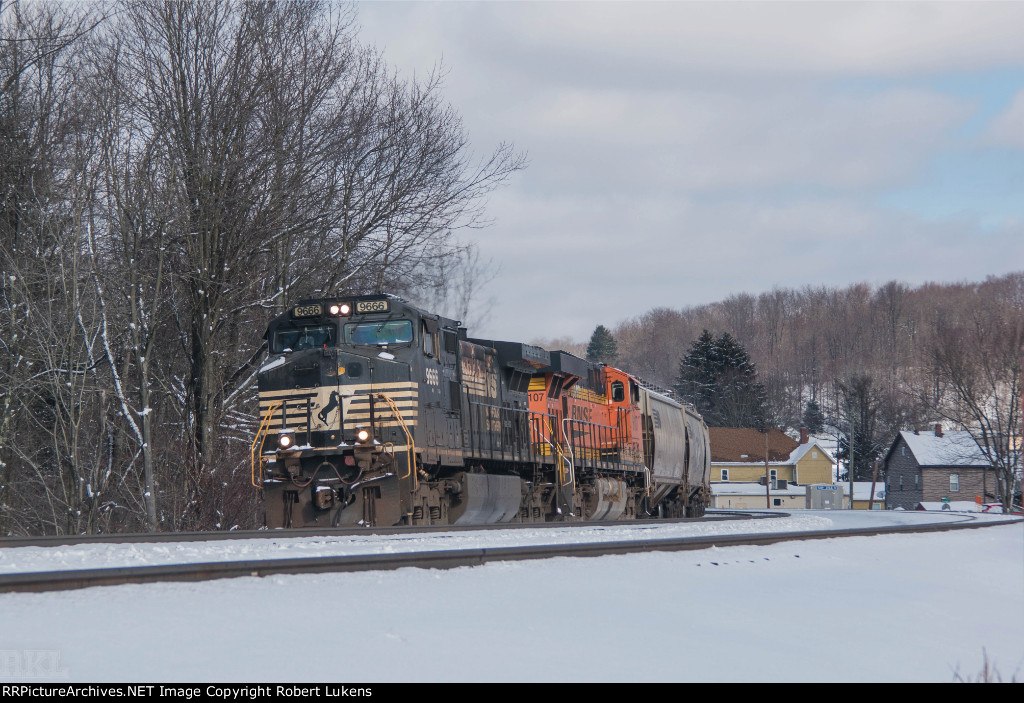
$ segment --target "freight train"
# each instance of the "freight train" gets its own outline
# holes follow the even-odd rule
[[[252,484],[262,491],[267,527],[426,525],[598,520],[702,516],[709,501],[710,458],[707,427],[692,407],[681,404],[621,369],[523,343],[469,338],[461,323],[420,309],[393,295],[366,295],[301,301],[270,322],[266,335],[270,354],[258,372],[259,426],[252,448]]]

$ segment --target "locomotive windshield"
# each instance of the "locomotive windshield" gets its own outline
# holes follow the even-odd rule
[[[278,329],[274,334],[271,346],[271,353],[278,353],[330,346],[334,346],[336,342],[336,327],[332,325],[309,325],[292,328]]]
[[[378,322],[350,324],[345,325],[345,343],[355,345],[369,345],[411,343],[413,339],[412,321],[407,320],[394,320]]]

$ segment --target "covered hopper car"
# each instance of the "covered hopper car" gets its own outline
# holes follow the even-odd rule
[[[372,295],[302,301],[272,321],[266,333],[270,354],[258,373],[259,428],[252,450],[253,485],[262,490],[268,527],[419,525],[633,519],[652,516],[702,516],[709,501],[708,429],[697,413],[620,369],[518,342],[471,339],[457,321],[426,312],[392,295]]]

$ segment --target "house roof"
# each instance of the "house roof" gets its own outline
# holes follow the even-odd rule
[[[754,428],[737,428],[709,427],[711,462],[760,463],[765,462],[765,434]],[[799,446],[798,442],[777,429],[769,429],[768,434],[768,462],[789,463],[790,454]]]
[[[853,487],[853,499],[856,501],[867,501],[871,499],[871,492],[872,482],[854,482]],[[874,501],[884,501],[885,497],[885,484],[881,481],[875,481]],[[842,483],[844,495],[849,495],[849,483]]]
[[[766,496],[766,487],[758,483],[737,482],[735,483],[711,483],[712,495],[741,495]],[[786,488],[771,489],[770,494],[777,497],[782,496],[798,497],[806,495],[806,486],[791,484]]]
[[[984,506],[971,501],[952,501],[947,503],[939,502],[920,502],[916,505],[915,510],[938,511],[944,510],[958,512],[981,512]]]
[[[920,466],[973,466],[986,467],[991,465],[982,453],[980,448],[969,431],[946,431],[940,436],[931,431],[916,433],[909,431],[901,431],[887,454],[886,459],[890,455],[901,437]]]
[[[795,450],[791,454],[787,463],[795,464],[809,451],[813,448],[816,448],[824,454],[824,457],[834,464],[836,462],[829,452],[819,445],[816,440],[812,438],[811,440],[803,444],[799,444]]]

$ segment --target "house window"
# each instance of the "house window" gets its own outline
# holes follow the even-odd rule
[[[949,478],[949,488],[950,492],[959,492],[959,474],[951,474]]]
[[[773,499],[773,505],[776,506],[781,506],[782,504],[782,500],[778,498],[774,498],[776,499]]]
[[[777,470],[775,469],[770,469],[769,474],[770,480],[773,481],[773,482],[777,480]]]
[[[920,476],[916,474],[915,475],[915,489],[919,488],[919,482]]]
[[[815,449],[813,452],[812,450],[812,458],[818,458],[818,453]]]
[[[902,491],[903,491],[904,487],[903,486],[903,478],[902,474],[899,478],[899,490]]]
[[[901,456],[906,456],[906,448],[907,447],[903,446],[901,448]]]
[[[729,479],[728,473],[728,469],[722,469],[721,472],[721,480],[724,481],[728,481]]]

